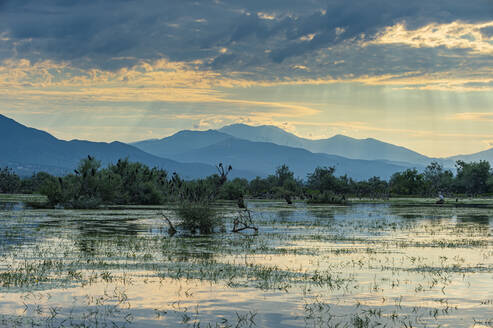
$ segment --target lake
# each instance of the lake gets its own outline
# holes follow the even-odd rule
[[[219,204],[218,209],[225,220],[226,231],[207,236],[192,236],[180,233],[170,238],[163,214],[173,221],[177,220],[172,207],[115,207],[99,210],[50,210],[30,209],[17,202],[5,202],[0,205],[0,327],[368,327],[493,327],[493,208],[421,206],[382,204],[354,204],[350,206],[312,206],[301,203],[288,206],[280,202],[249,201],[248,206],[259,229],[258,233],[231,233],[232,221],[238,212],[234,204]]]

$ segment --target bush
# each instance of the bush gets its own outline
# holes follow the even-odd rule
[[[343,196],[336,195],[330,191],[326,191],[321,193],[317,191],[312,191],[310,192],[309,193],[309,198],[307,201],[308,204],[327,204],[346,205],[350,203],[344,198],[346,197]]]
[[[237,200],[242,197],[247,193],[248,185],[248,180],[236,178],[232,181],[229,181],[223,184],[219,190],[219,193],[217,198],[221,199],[230,200]]]
[[[60,183],[59,182],[56,178],[52,177],[46,179],[39,189],[40,193],[48,198],[48,204],[46,204],[50,207],[54,207],[54,206],[63,202],[63,196]]]
[[[64,205],[65,208],[84,209],[94,209],[98,208],[101,204],[102,202],[100,198],[89,196],[81,196],[72,200]]]
[[[180,226],[184,229],[194,233],[198,230],[201,234],[208,234],[214,232],[215,229],[222,225],[222,220],[218,216],[216,210],[212,208],[210,204],[206,202],[196,202],[186,201],[181,204],[177,211],[177,213],[181,221]]]
[[[12,169],[5,167],[7,168],[0,169],[0,193],[16,193],[20,191],[21,181],[18,175],[14,173]]]

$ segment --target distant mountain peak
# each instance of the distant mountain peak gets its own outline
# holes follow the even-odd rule
[[[232,138],[232,136],[218,131],[209,129],[205,131],[185,130],[180,131],[170,136],[160,139],[152,139],[140,141],[131,144],[149,153],[156,155],[156,156],[168,158],[180,153],[208,146],[224,140]]]
[[[236,123],[234,124],[228,125],[221,128],[216,131],[218,131],[223,132],[234,129],[250,130],[265,131],[271,131],[281,133],[290,134],[292,133],[288,132],[281,128],[277,126],[271,125],[250,125],[242,123]]]
[[[310,139],[299,137],[276,126],[269,125],[255,126],[251,126],[243,124],[231,124],[218,130],[238,138],[253,141],[271,142],[275,144],[292,147],[303,148],[315,153],[323,153],[355,159],[372,160],[385,160],[423,165],[429,164],[433,159],[406,148],[377,140],[373,138],[358,139],[339,134],[326,139]]]
[[[336,140],[338,139],[341,140],[360,140],[362,139],[358,139],[344,135],[340,134],[337,134],[333,136],[328,139]]]
[[[149,154],[135,147],[118,141],[114,141],[110,143],[81,140],[75,140],[67,141],[58,139],[46,132],[25,126],[5,116],[0,114],[0,163],[0,167],[8,166],[14,168],[20,175],[30,175],[34,172],[44,171],[55,174],[65,174],[70,172],[78,165],[80,160],[89,154],[99,160],[105,165],[115,162],[119,159],[128,157],[131,161],[139,162],[152,167],[159,167],[164,168],[170,172],[176,171],[186,178],[206,176],[216,172],[215,167],[201,163],[181,163]]]

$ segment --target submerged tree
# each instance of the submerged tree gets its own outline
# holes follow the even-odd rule
[[[199,179],[192,181],[183,181],[175,172],[170,183],[176,192],[176,196],[179,203],[177,213],[180,219],[180,226],[186,230],[193,233],[197,231],[204,234],[210,233],[222,225],[222,221],[217,212],[212,205],[218,195],[220,190],[227,181],[227,177],[233,168],[230,165],[226,170],[221,162],[217,166],[219,175],[215,174],[205,179]],[[171,231],[176,230],[171,224],[171,220],[167,219]]]
[[[308,203],[322,203],[343,204],[347,203],[345,193],[349,193],[353,181],[347,177],[347,175],[338,178],[334,175],[335,171],[335,167],[317,167],[314,172],[308,175],[308,180],[306,185],[309,198]]]

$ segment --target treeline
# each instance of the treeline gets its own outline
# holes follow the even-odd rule
[[[67,208],[93,208],[103,204],[128,204],[157,205],[172,201],[185,200],[198,202],[215,199],[219,188],[227,179],[226,177],[230,170],[225,170],[221,163],[218,167],[218,173],[207,178],[188,181],[184,181],[175,173],[170,176],[164,169],[150,168],[145,165],[128,161],[128,159],[120,160],[115,164],[111,164],[106,168],[101,168],[101,161],[89,156],[80,162],[79,166],[72,173],[62,177],[53,176],[46,173],[38,173],[30,177],[21,179],[11,169],[5,168],[0,171],[0,193],[39,193],[48,197],[49,206],[59,206]]]
[[[312,173],[308,175],[306,181],[296,179],[288,167],[284,165],[278,168],[274,174],[264,178],[258,177],[250,181],[243,179],[234,179],[228,182],[223,186],[221,196],[226,199],[235,199],[243,194],[255,198],[296,198],[305,199],[311,202],[342,202],[349,197],[368,198],[378,199],[399,196],[411,196],[436,197],[440,194],[444,196],[465,196],[476,197],[493,193],[493,172],[488,161],[470,162],[456,161],[456,174],[436,162],[429,164],[422,173],[415,169],[408,169],[404,171],[395,173],[388,181],[373,177],[365,181],[356,181],[346,175],[336,176],[335,167],[318,167]]]
[[[334,167],[317,167],[305,180],[296,179],[293,172],[285,165],[278,167],[274,173],[265,178],[258,177],[250,181],[239,178],[228,180],[227,175],[231,169],[218,165],[218,173],[205,178],[186,181],[180,178],[176,173],[170,174],[164,170],[156,168],[150,168],[142,164],[130,162],[125,159],[102,169],[100,161],[89,156],[82,160],[74,172],[63,177],[57,177],[41,172],[27,178],[20,178],[11,169],[5,168],[0,170],[0,193],[39,193],[47,196],[50,206],[59,206],[67,208],[92,208],[104,204],[132,204],[155,205],[173,201],[208,201],[220,199],[238,201],[240,206],[244,197],[267,199],[276,199],[283,198],[289,203],[294,199],[303,199],[313,203],[344,203],[348,197],[373,198],[385,198],[397,196],[420,196],[435,197],[439,194],[446,196],[466,195],[477,196],[493,193],[493,173],[489,163],[485,161],[467,163],[462,161],[456,161],[456,174],[443,168],[439,163],[433,162],[422,172],[412,169],[395,173],[388,181],[375,177],[362,181],[356,181],[346,176],[337,176]]]

